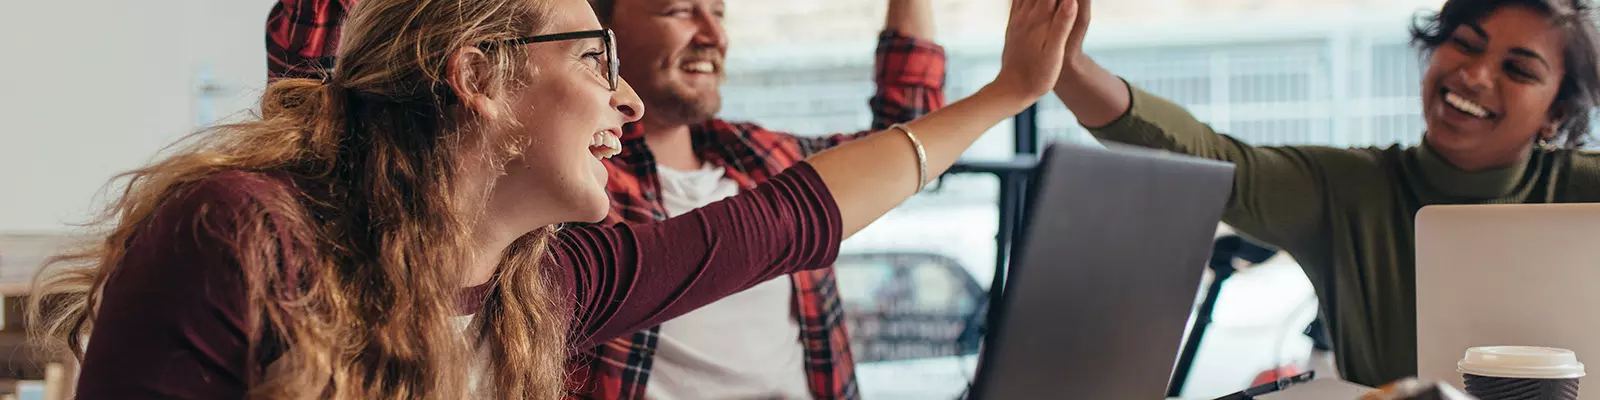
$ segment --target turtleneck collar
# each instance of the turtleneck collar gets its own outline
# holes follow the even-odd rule
[[[1441,194],[1452,197],[1480,199],[1489,199],[1502,197],[1511,194],[1521,183],[1528,167],[1532,152],[1526,155],[1518,162],[1508,166],[1476,172],[1469,172],[1461,170],[1433,151],[1430,146],[1425,143],[1417,147],[1416,158],[1421,173],[1428,183]]]

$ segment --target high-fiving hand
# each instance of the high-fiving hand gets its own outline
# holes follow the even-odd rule
[[[1006,32],[1000,71],[991,85],[1008,93],[1035,100],[1052,89],[1061,71],[1069,37],[1077,20],[1080,7],[1078,0],[1013,0]]]
[[[1083,55],[1083,46],[1090,20],[1091,8],[1091,0],[1075,0],[1077,7],[1075,21],[1071,29],[1071,33],[1067,41],[1066,48],[1066,54],[1069,62],[1075,57]]]
[[[1000,71],[992,82],[973,94],[922,117],[882,132],[852,141],[811,157],[806,161],[816,169],[838,206],[842,230],[847,237],[898,205],[926,183],[924,178],[944,173],[986,131],[1022,111],[1052,89],[1063,69],[1068,42],[1084,0],[1012,0]]]

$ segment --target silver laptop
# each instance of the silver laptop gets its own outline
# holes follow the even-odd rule
[[[1226,199],[1232,190],[1233,166],[1225,163],[1124,146],[1088,147],[1058,143],[1047,148],[1032,186],[1022,234],[999,302],[991,312],[990,324],[971,397],[989,399],[1058,398],[1105,399],[1162,399],[1165,393]]]
[[[1416,217],[1416,276],[1418,324],[1418,368],[1420,377],[1439,379],[1461,387],[1462,377],[1455,366],[1468,347],[1491,345],[1531,345],[1572,349],[1587,366],[1600,364],[1600,204],[1543,204],[1539,205],[1460,205],[1424,207]],[[1600,386],[1592,373],[1580,387],[1580,398],[1600,400]]]

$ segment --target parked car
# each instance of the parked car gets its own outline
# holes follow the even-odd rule
[[[902,253],[866,253],[841,255],[835,266],[848,323],[855,360],[862,363],[948,356],[976,353],[979,337],[975,331],[982,323],[976,319],[979,307],[985,302],[986,291],[955,260],[938,254],[906,252]]]
[[[835,267],[863,397],[875,399],[926,399],[951,398],[963,391],[973,373],[980,342],[987,293],[962,264],[950,257],[933,253],[909,252],[841,253]]]

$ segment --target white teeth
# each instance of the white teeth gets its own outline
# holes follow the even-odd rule
[[[693,62],[684,63],[681,68],[686,72],[697,73],[710,73],[715,71],[715,64],[710,61],[695,61]]]
[[[590,150],[592,154],[599,158],[609,158],[620,153],[621,146],[620,142],[620,138],[610,131],[603,131],[595,134],[591,137]]]
[[[1486,118],[1489,114],[1484,107],[1476,103],[1466,99],[1452,92],[1446,92],[1444,99],[1447,104],[1462,112],[1478,118]]]

